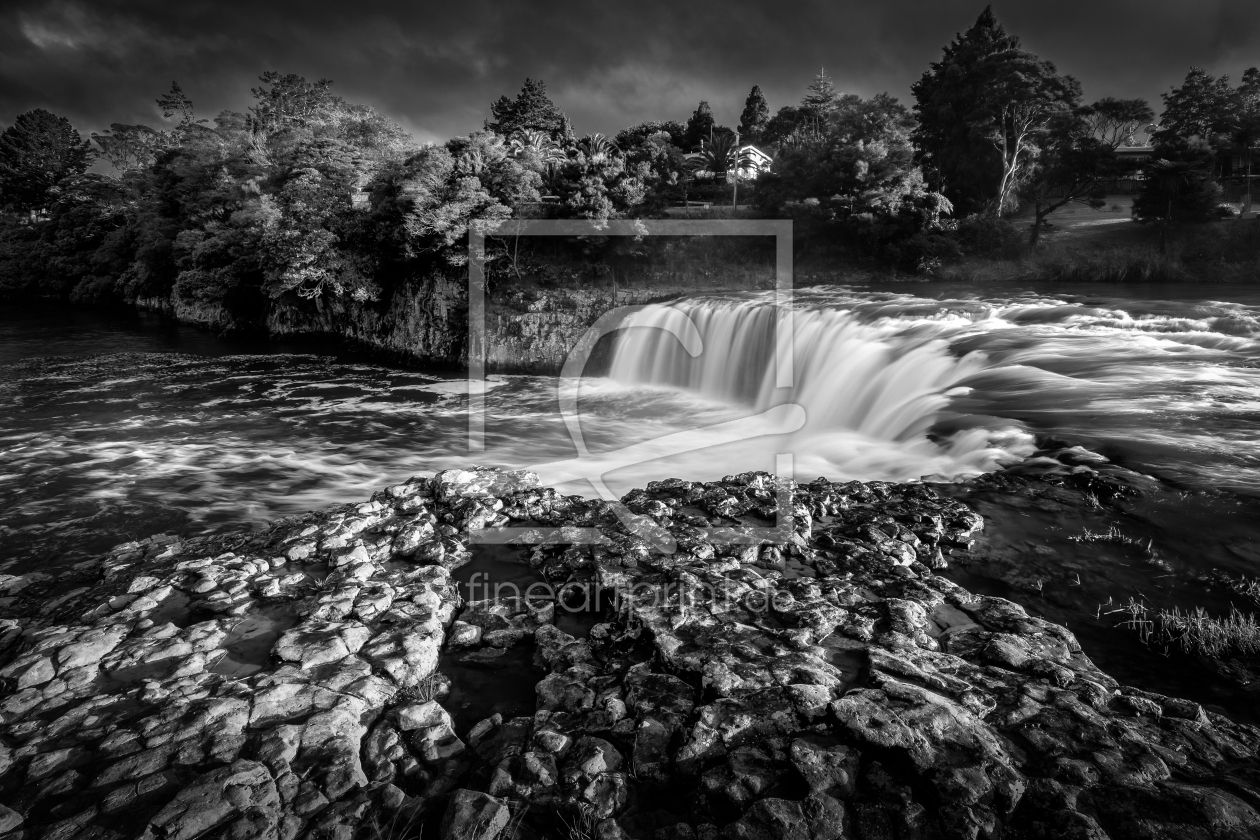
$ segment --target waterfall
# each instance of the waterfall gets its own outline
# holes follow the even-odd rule
[[[939,332],[908,320],[892,318],[863,321],[846,309],[823,307],[794,312],[791,339],[794,377],[791,387],[777,387],[775,358],[777,309],[764,301],[697,300],[642,308],[622,322],[608,378],[618,387],[639,391],[642,400],[663,389],[690,395],[724,407],[725,413],[705,415],[709,426],[681,416],[675,426],[687,427],[666,437],[637,443],[616,452],[538,467],[550,480],[563,481],[602,471],[616,474],[618,484],[632,485],[658,473],[703,480],[747,470],[775,471],[776,455],[791,454],[797,478],[913,480],[928,475],[950,478],[972,476],[1020,459],[1033,451],[1031,436],[1008,423],[997,429],[963,423],[947,435],[929,434],[942,418],[953,394],[965,392],[965,380],[989,366],[983,351],[954,356]],[[692,342],[679,340],[683,334],[699,334],[699,353]]]
[[[827,309],[794,312],[792,337],[794,384],[786,393],[775,387],[775,309],[770,305],[735,302],[689,302],[671,306],[651,306],[625,320],[609,375],[620,383],[683,388],[718,401],[748,405],[761,412],[788,401],[799,405],[808,413],[806,428],[816,431],[844,430],[887,441],[906,441],[924,436],[948,401],[948,391],[987,366],[983,353],[974,352],[957,359],[949,353],[944,338],[907,335],[904,325],[862,323],[848,311]],[[703,350],[693,358],[669,330],[681,316],[691,320],[703,340]]]

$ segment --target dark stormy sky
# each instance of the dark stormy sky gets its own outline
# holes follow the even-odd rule
[[[750,86],[760,83],[773,109],[797,101],[821,64],[842,90],[867,95],[884,91],[910,102],[909,86],[956,33],[967,28],[985,5],[981,0],[858,0],[754,2],[743,0],[668,2],[483,2],[475,0],[381,4],[355,0],[311,0],[289,3],[243,0],[128,2],[113,0],[6,0],[0,4],[0,126],[28,108],[43,107],[69,117],[82,131],[100,130],[112,122],[162,122],[153,100],[177,79],[205,117],[248,106],[255,76],[267,69],[335,80],[334,91],[351,101],[374,105],[423,140],[441,139],[480,127],[494,98],[517,92],[525,76],[541,77],[580,133],[614,131],[647,118],[685,120],[700,98],[710,100],[720,123],[735,124]],[[993,4],[999,19],[1031,49],[1082,81],[1088,99],[1109,95],[1148,98],[1159,113],[1158,94],[1181,80],[1192,63],[1236,79],[1247,66],[1260,65],[1260,7],[1255,0],[1010,0]]]

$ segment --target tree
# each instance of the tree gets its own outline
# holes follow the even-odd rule
[[[1052,120],[1067,113],[1079,104],[1081,87],[1071,76],[1059,76],[1053,63],[1018,49],[990,56],[979,68],[985,90],[978,109],[970,115],[973,131],[982,133],[1000,154],[1001,174],[993,208],[998,217],[1011,208],[1021,182],[1027,177]]]
[[[182,90],[179,84],[173,81],[169,92],[165,94],[156,101],[157,105],[161,108],[165,119],[170,119],[178,115],[177,131],[186,130],[194,125],[207,122],[203,119],[196,119],[194,113],[193,102]]]
[[[926,185],[920,170],[914,164],[914,150],[909,137],[914,122],[907,110],[890,96],[882,95],[866,99],[846,96],[824,123],[805,123],[781,143],[772,170],[759,176],[755,200],[759,210],[769,216],[794,218],[802,240],[820,243],[847,243],[870,254],[891,255],[899,243],[938,224],[940,215],[950,211],[949,202]]]
[[[547,95],[545,82],[528,78],[514,101],[503,95],[491,107],[492,119],[485,122],[485,128],[506,137],[528,130],[544,131],[554,140],[564,143],[574,140],[571,126],[563,113]]]
[[[1165,106],[1158,129],[1152,137],[1156,144],[1165,144],[1180,139],[1184,141],[1196,136],[1214,144],[1219,136],[1229,134],[1234,129],[1237,100],[1236,92],[1229,86],[1227,75],[1216,78],[1199,68],[1192,67],[1181,85],[1161,95]]]
[[[801,108],[808,116],[816,120],[822,120],[835,110],[841,97],[839,92],[822,67],[808,87],[806,95],[802,99]]]
[[[0,133],[0,202],[17,211],[38,214],[48,207],[55,198],[60,185],[65,179],[82,174],[92,162],[90,142],[83,139],[66,118],[57,116],[43,109],[36,109],[19,115],[14,124]]]
[[[153,165],[159,153],[170,146],[169,138],[163,133],[144,125],[127,125],[115,123],[104,133],[94,133],[90,136],[100,149],[99,157],[107,161],[123,177],[134,172],[146,170]]]
[[[761,142],[762,135],[770,119],[768,103],[759,85],[754,85],[746,100],[745,106],[740,118],[739,131],[741,137],[751,143]]]
[[[725,183],[728,179],[728,174],[733,171],[747,168],[750,159],[745,155],[741,155],[733,135],[723,133],[715,136],[712,142],[702,141],[700,151],[691,156],[692,172],[707,172],[718,182]]]
[[[297,74],[281,74],[275,71],[266,71],[259,77],[263,85],[250,90],[257,103],[249,109],[250,121],[254,128],[268,134],[273,134],[289,127],[308,128],[332,121],[345,103],[330,93],[332,81],[324,78],[310,83]]]
[[[913,87],[921,124],[917,135],[925,162],[935,166],[938,176],[961,205],[970,211],[984,209],[999,216],[1010,208],[1023,180],[1027,177],[1043,136],[1055,117],[1078,106],[1081,86],[1072,77],[1059,75],[1052,63],[1019,48],[1018,39],[1007,35],[987,7],[973,27],[946,48],[943,62],[933,65]]]
[[[1251,116],[1248,120],[1239,124],[1230,135],[1233,143],[1244,150],[1246,165],[1246,196],[1251,196],[1252,171],[1253,153],[1255,148],[1260,145],[1260,117]]]
[[[1059,116],[1046,134],[1030,176],[1020,188],[1020,196],[1034,206],[1034,221],[1030,236],[1030,246],[1035,248],[1046,216],[1069,203],[1078,203],[1098,209],[1104,205],[1104,184],[1133,170],[1134,165],[1122,163],[1116,155],[1116,148],[1128,142],[1136,128],[1149,122],[1153,114],[1144,99],[1122,100],[1105,98],[1093,104]]]
[[[1231,139],[1235,145],[1244,149],[1246,162],[1246,193],[1249,197],[1252,193],[1251,185],[1253,154],[1255,148],[1260,145],[1260,69],[1253,67],[1245,71],[1237,92],[1237,108],[1235,125],[1231,134]]]
[[[779,109],[774,116],[769,119],[762,133],[761,142],[767,145],[771,145],[781,142],[792,134],[807,119],[802,107],[789,105]]]
[[[945,47],[941,61],[932,63],[911,89],[916,101],[914,108],[919,123],[913,135],[919,158],[930,178],[950,199],[960,214],[970,214],[991,205],[997,192],[1000,166],[996,151],[983,132],[976,132],[968,118],[982,107],[986,82],[981,67],[990,56],[1019,48],[1019,39],[1008,35],[987,6],[971,27]]]
[[[646,197],[646,185],[639,173],[640,168],[631,169],[627,165],[626,157],[616,145],[599,133],[585,137],[577,143],[568,162],[561,168],[559,190],[562,200],[558,211],[573,217],[587,218],[600,222],[625,215],[641,205]]]
[[[1154,113],[1145,99],[1120,99],[1105,97],[1082,110],[1079,115],[1086,123],[1093,136],[1113,149],[1125,146],[1139,145],[1136,140],[1136,132],[1153,121]]]
[[[693,150],[698,148],[702,142],[710,139],[714,133],[715,123],[708,101],[701,101],[687,122],[682,146],[683,150]]]
[[[1198,222],[1212,219],[1222,191],[1214,179],[1214,153],[1206,140],[1196,136],[1189,139],[1175,139],[1157,146],[1153,151],[1152,161],[1148,163],[1142,191],[1133,202],[1133,215],[1140,222],[1162,221],[1161,234],[1161,252],[1166,250],[1168,234],[1172,224],[1179,222]]]
[[[366,255],[358,255],[343,247],[338,217],[351,212],[348,196],[315,168],[304,168],[289,173],[281,189],[274,196],[266,196],[263,205],[265,211],[260,256],[267,279],[265,289],[272,298],[291,291],[301,298],[311,299],[326,294],[334,296],[348,295],[358,300],[375,299],[377,291],[361,269]]]
[[[598,132],[582,138],[577,144],[577,148],[589,161],[598,163],[620,154],[620,148],[603,134]]]
[[[521,160],[531,162],[542,171],[566,162],[567,156],[562,147],[545,132],[538,130],[525,130],[510,139],[508,145],[508,156]]]
[[[642,143],[651,136],[664,131],[668,136],[668,143],[681,148],[684,142],[686,127],[677,121],[671,120],[667,121],[649,120],[618,132],[615,138],[616,144],[624,150],[628,150]]]

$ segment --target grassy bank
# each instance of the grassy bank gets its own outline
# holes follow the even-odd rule
[[[1004,241],[999,237],[957,259],[914,274],[866,261],[849,260],[833,255],[812,257],[807,253],[797,257],[797,284],[836,282],[846,283],[939,281],[978,284],[1038,283],[1155,283],[1260,282],[1260,219],[1236,218],[1174,228],[1161,248],[1161,229],[1159,223],[1139,224],[1132,220],[1130,197],[1112,197],[1104,209],[1066,208],[1051,217],[1051,227],[1042,233],[1036,250],[1028,249],[1029,217],[1018,216],[1010,221]]]

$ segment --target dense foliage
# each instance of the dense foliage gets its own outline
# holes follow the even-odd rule
[[[891,257],[903,261],[900,250],[905,240],[938,227],[942,213],[950,212],[949,204],[940,193],[930,190],[915,162],[910,136],[914,124],[910,113],[893,98],[881,94],[870,99],[834,94],[831,102],[807,104],[819,116],[781,142],[773,170],[760,178],[756,195],[757,206],[765,213],[793,218],[804,241],[851,248],[869,255]],[[914,268],[920,255],[907,258]]]
[[[739,126],[739,132],[742,139],[749,143],[759,143],[770,118],[768,103],[759,85],[754,85],[747,98],[741,116]]]
[[[439,144],[416,144],[393,120],[334,95],[332,82],[269,71],[261,75],[249,109],[202,119],[178,83],[156,101],[166,123],[154,126],[117,123],[85,140],[66,119],[40,109],[19,115],[0,137],[0,295],[68,298],[85,301],[156,299],[227,308],[239,321],[263,317],[271,301],[377,301],[410,278],[466,266],[470,224],[485,224],[490,277],[514,276],[543,245],[510,238],[508,220],[541,217],[603,220],[655,216],[696,198],[728,205],[737,197],[765,217],[793,218],[800,253],[857,256],[923,272],[965,254],[1007,254],[1020,234],[1003,218],[1019,207],[1032,209],[1032,245],[1048,214],[1072,202],[1099,207],[1107,185],[1135,170],[1118,151],[1146,132],[1158,143],[1134,208],[1137,219],[1171,224],[1213,218],[1218,212],[1220,159],[1244,160],[1249,184],[1252,152],[1260,143],[1260,70],[1247,70],[1237,88],[1194,67],[1182,85],[1166,94],[1159,126],[1145,101],[1104,98],[1082,107],[1080,85],[1049,62],[1022,49],[988,8],[913,85],[913,112],[885,94],[864,98],[844,91],[821,69],[797,102],[772,110],[759,85],[747,94],[737,132],[716,122],[710,103],[702,100],[687,120],[648,120],[609,136],[579,136],[540,80],[527,78],[519,94],[492,102],[483,130]],[[750,142],[774,158],[769,171],[751,173]],[[608,238],[588,237],[579,247],[586,258],[598,257]]]
[[[62,183],[85,172],[90,162],[90,143],[84,140],[67,119],[52,114],[41,108],[20,115],[12,126],[0,133],[0,194],[6,204],[15,210],[39,214],[57,199]]]
[[[0,233],[0,291],[11,296],[48,296],[90,301],[154,298],[224,306],[239,318],[261,317],[269,300],[341,298],[370,302],[407,277],[466,264],[469,223],[538,214],[603,220],[649,211],[648,186],[675,184],[685,167],[670,142],[679,125],[652,126],[626,137],[625,150],[600,135],[574,139],[566,117],[546,97],[542,83],[529,80],[516,100],[502,99],[492,107],[496,127],[512,129],[509,137],[489,128],[439,145],[418,145],[395,123],[365,106],[348,103],[331,93],[332,82],[267,72],[252,91],[256,103],[245,113],[224,112],[211,121],[195,117],[192,103],[177,85],[157,102],[169,122],[167,128],[117,124],[94,137],[94,151],[65,120],[40,110],[23,115],[0,138],[0,174],[7,215]],[[109,175],[86,171],[96,157]],[[503,261],[503,249],[490,249],[491,264]]]
[[[1054,121],[1080,104],[1080,85],[1072,77],[1059,75],[1053,64],[1020,48],[1018,38],[1007,35],[988,7],[972,27],[947,47],[941,61],[933,64],[912,87],[919,121],[915,136],[923,163],[930,169],[931,177],[962,212],[989,211],[999,216],[1018,207],[1015,198],[1031,174]]]

